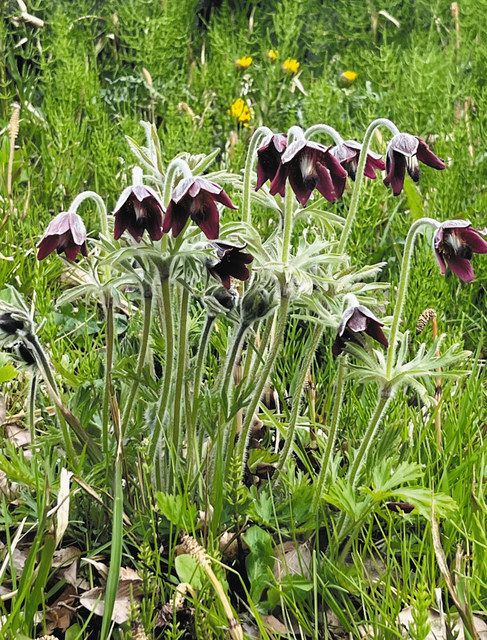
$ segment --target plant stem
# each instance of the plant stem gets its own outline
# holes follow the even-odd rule
[[[158,445],[168,403],[171,388],[174,363],[174,333],[169,281],[165,273],[160,273],[161,283],[162,309],[162,322],[165,332],[165,364],[164,379],[157,414],[150,450],[150,457],[153,458]]]
[[[37,375],[34,371],[32,374],[29,393],[28,402],[28,422],[31,439],[31,444],[34,445],[35,439],[35,406],[36,402],[37,382]]]
[[[299,408],[308,372],[314,357],[323,333],[323,327],[319,322],[314,328],[311,336],[310,343],[302,360],[292,404],[284,446],[281,453],[277,469],[281,471],[293,446],[295,429],[299,412]]]
[[[117,442],[117,447],[114,468],[115,473],[114,480],[114,493],[112,527],[111,537],[110,562],[105,591],[104,608],[101,631],[100,636],[101,640],[108,640],[112,614],[118,589],[122,556],[123,530],[123,493],[122,470],[122,439],[121,426],[119,422],[120,418],[117,411],[117,415],[114,419]]]
[[[127,429],[133,405],[140,383],[147,355],[150,333],[152,314],[152,307],[153,299],[151,287],[147,283],[143,283],[142,287],[143,295],[143,326],[139,349],[138,360],[134,378],[127,403],[124,409],[122,421],[123,429]]]
[[[364,171],[367,155],[374,132],[380,126],[384,126],[388,128],[394,136],[400,132],[391,120],[380,118],[373,121],[368,127],[365,134],[360,152],[357,170],[351,198],[349,210],[347,216],[338,247],[337,254],[344,254],[356,215],[361,191],[364,179]]]
[[[290,303],[289,294],[285,285],[282,285],[281,298],[280,304],[277,311],[277,320],[276,327],[272,343],[267,358],[260,375],[255,385],[254,393],[246,410],[245,418],[237,445],[237,450],[239,457],[242,462],[241,473],[243,477],[247,456],[247,448],[254,414],[259,404],[263,390],[268,379],[282,344],[284,334],[287,320],[287,315]]]
[[[77,195],[72,202],[69,208],[69,212],[76,213],[81,203],[87,199],[91,199],[94,200],[97,206],[99,217],[101,233],[107,238],[109,234],[108,227],[107,210],[104,201],[98,193],[88,190]]]
[[[386,389],[381,389],[375,410],[371,416],[369,423],[365,432],[361,439],[361,443],[350,468],[347,477],[350,485],[355,488],[357,482],[361,471],[366,462],[373,440],[392,397],[390,390]]]
[[[391,379],[392,372],[395,358],[399,329],[408,288],[410,269],[416,235],[423,226],[431,226],[436,229],[440,223],[430,218],[421,218],[413,223],[410,228],[406,238],[401,266],[400,277],[396,295],[396,299],[394,311],[389,338],[389,345],[387,353],[386,368],[386,375],[387,381]]]
[[[284,208],[284,222],[282,248],[282,263],[287,264],[289,260],[291,245],[291,239],[293,224],[294,196],[291,186],[290,186],[289,181],[286,185]]]
[[[260,126],[254,132],[250,140],[247,153],[244,172],[242,206],[242,221],[247,224],[251,224],[251,181],[254,161],[257,149],[264,137],[272,135],[272,131],[268,127]]]
[[[228,398],[233,378],[233,374],[235,366],[236,365],[243,341],[249,327],[245,324],[241,324],[238,329],[227,357],[225,366],[223,369],[223,374],[220,380],[221,395]]]
[[[112,392],[112,376],[114,349],[114,333],[115,335],[113,300],[110,294],[106,294],[105,301],[106,329],[106,345],[105,368],[105,378],[103,402],[102,413],[102,448],[105,460],[107,463],[107,471],[109,467],[108,463],[109,459],[109,428],[110,406],[110,399]]]
[[[324,484],[328,476],[331,457],[333,451],[339,424],[341,412],[343,405],[347,364],[347,359],[346,355],[342,355],[339,359],[336,385],[333,406],[329,431],[324,454],[322,459],[320,472],[315,486],[315,490],[312,505],[312,513],[317,511]]]
[[[189,290],[184,286],[182,289],[179,333],[177,366],[175,384],[173,422],[173,430],[171,443],[177,453],[178,452],[180,443],[180,433],[183,385],[186,366],[187,354],[187,344],[189,301]]]
[[[343,139],[337,130],[330,126],[325,124],[318,124],[310,127],[304,132],[304,137],[309,140],[317,133],[324,133],[329,135],[334,141],[336,145],[340,145],[343,143]]]
[[[198,409],[198,403],[200,394],[203,374],[203,368],[211,334],[217,317],[213,315],[208,315],[200,337],[200,339],[195,369],[195,373],[193,389],[193,399],[191,415],[192,415],[192,422],[195,423]]]

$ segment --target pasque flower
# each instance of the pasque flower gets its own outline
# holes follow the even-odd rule
[[[386,156],[386,169],[387,173],[384,179],[384,184],[392,187],[393,194],[396,196],[400,194],[403,188],[406,170],[414,181],[418,182],[420,174],[419,162],[436,169],[441,170],[445,168],[445,163],[433,153],[429,147],[422,139],[407,133],[399,133],[393,137],[389,143]]]
[[[248,280],[250,273],[247,265],[251,263],[254,259],[252,255],[243,251],[247,245],[236,245],[220,241],[216,241],[211,244],[216,250],[219,262],[209,267],[210,273],[217,278],[226,289],[230,289],[231,283],[231,277],[244,281]]]
[[[345,311],[342,317],[332,349],[333,356],[336,357],[341,354],[345,347],[347,341],[358,342],[357,334],[364,333],[368,335],[385,347],[388,347],[388,341],[382,329],[384,325],[368,308],[357,303],[352,303]]]
[[[68,261],[74,261],[80,251],[85,256],[87,256],[87,250],[86,241],[87,235],[85,226],[83,221],[77,213],[71,212],[60,212],[49,224],[44,235],[39,243],[37,256],[38,260],[42,260],[51,253],[56,250],[58,254],[64,252]]]
[[[281,161],[281,157],[287,146],[287,136],[278,133],[267,136],[257,151],[257,180],[255,188],[256,191],[261,188],[264,183],[268,180],[272,182],[279,168]]]
[[[139,243],[146,229],[152,241],[160,240],[162,236],[163,208],[163,204],[156,192],[150,187],[143,185],[133,185],[124,189],[115,206],[114,213],[115,218],[114,237],[117,241],[126,229],[134,239]]]
[[[352,180],[354,180],[357,172],[359,156],[362,148],[362,144],[354,140],[347,140],[333,147],[330,151],[346,171]],[[366,161],[364,169],[364,175],[371,179],[375,179],[377,170],[382,172],[386,167],[381,155],[369,150],[366,157]]]
[[[277,192],[284,197],[286,180],[288,179],[297,199],[301,205],[305,206],[315,188],[329,201],[333,202],[343,194],[347,177],[347,173],[329,149],[321,144],[309,141],[304,138],[299,138],[288,145],[281,157],[281,163],[270,187],[270,193],[274,196]]]
[[[174,190],[165,215],[162,232],[166,233],[172,230],[173,237],[177,237],[183,229],[190,217],[210,240],[215,240],[219,234],[219,214],[217,203],[220,203],[229,208],[236,208],[222,187],[204,178],[194,176],[182,179]]]
[[[487,242],[482,236],[486,234],[487,230],[482,231],[474,229],[468,220],[452,220],[441,223],[434,236],[433,242],[435,253],[442,275],[444,275],[447,267],[464,282],[474,281],[475,275],[471,262],[474,253],[487,254]]]

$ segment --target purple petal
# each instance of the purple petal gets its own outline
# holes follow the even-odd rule
[[[337,357],[342,353],[345,348],[346,344],[346,341],[339,335],[337,335],[334,342],[332,346],[332,353],[333,357]]]
[[[219,234],[219,214],[218,209],[215,203],[212,199],[208,199],[205,203],[204,208],[203,215],[193,219],[209,240],[213,240],[217,239]]]
[[[115,214],[114,235],[114,239],[118,240],[127,228],[130,222],[130,215],[128,215],[125,209],[119,209]]]
[[[167,234],[171,229],[173,237],[177,237],[184,228],[189,217],[189,207],[185,207],[184,204],[176,204],[172,199],[167,208],[163,223],[162,232]]]
[[[436,249],[435,250],[435,255],[440,271],[441,275],[445,275],[446,271],[446,263],[444,258],[442,254]]]
[[[398,196],[401,192],[403,188],[406,169],[406,159],[404,155],[393,151],[387,156],[388,172],[384,180],[384,184],[387,186],[391,185],[394,196]]]
[[[411,156],[415,155],[418,149],[419,144],[419,140],[417,137],[407,133],[399,133],[392,138],[389,144],[389,149],[398,153],[404,156]]]
[[[316,165],[316,169],[318,177],[316,187],[319,192],[323,197],[330,202],[334,202],[337,198],[334,186],[329,170],[319,162]]]
[[[77,245],[81,246],[86,240],[87,234],[85,225],[81,217],[76,213],[69,213],[69,227],[74,241]]]
[[[459,277],[459,279],[466,283],[472,282],[475,278],[475,276],[471,262],[467,259],[457,256],[453,256],[445,259],[450,269],[453,273]]]
[[[288,176],[288,167],[281,164],[270,186],[269,190],[271,195],[280,194],[283,198],[285,195],[285,190],[286,180]]]
[[[313,189],[316,185],[316,181],[313,180],[305,182],[301,173],[301,169],[299,165],[299,160],[297,159],[289,165],[288,174],[291,187],[299,203],[304,207],[307,203],[312,193]]]
[[[42,260],[46,257],[51,253],[56,250],[59,242],[59,235],[50,235],[45,237],[39,242],[38,248],[37,259]]]
[[[171,200],[177,204],[185,197],[193,186],[195,182],[195,177],[188,177],[190,178],[185,178],[180,181],[173,190],[171,196]],[[198,186],[198,193],[199,191],[199,184]]]
[[[288,145],[286,149],[283,153],[281,157],[281,163],[286,164],[293,160],[298,153],[307,146],[311,146],[311,143],[307,142],[305,138],[299,138]]]
[[[367,324],[367,318],[357,307],[353,309],[353,312],[350,318],[346,324],[346,328],[356,333],[365,331]]]
[[[382,329],[382,323],[377,322],[372,320],[368,320],[367,324],[366,333],[382,345],[387,348],[389,345],[388,341]]]
[[[132,186],[129,186],[124,189],[119,197],[113,211],[114,215],[115,214],[119,211],[126,202],[131,194],[132,194]]]
[[[427,165],[438,170],[442,170],[445,169],[445,163],[433,153],[427,144],[422,140],[418,138],[418,147],[416,155],[418,160]]]
[[[235,209],[237,208],[231,200],[226,192],[222,189],[219,193],[213,195],[214,200],[231,209]]]
[[[80,246],[77,245],[73,243],[69,243],[64,249],[65,254],[67,259],[70,261],[74,261],[76,258],[80,250]]]
[[[480,232],[470,227],[457,231],[457,233],[464,241],[472,251],[479,254],[483,254],[487,253],[487,241],[482,238]]]

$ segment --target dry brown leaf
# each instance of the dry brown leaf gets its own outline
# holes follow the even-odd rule
[[[119,587],[117,591],[114,607],[111,619],[118,624],[122,624],[129,619],[132,602],[140,597],[140,588],[132,581],[119,582]],[[81,605],[98,616],[102,616],[104,611],[104,589],[100,587],[96,587],[83,594],[80,598]]]
[[[277,546],[275,552],[276,559],[273,570],[274,576],[278,581],[287,575],[301,575],[309,579],[311,575],[312,555],[307,543],[300,544],[290,541]]]
[[[31,436],[30,431],[16,424],[4,424],[4,430],[5,436],[14,444],[18,447],[23,447],[29,445],[31,442]]]
[[[279,619],[272,615],[266,615],[261,617],[262,619],[267,631],[272,633],[276,633],[282,635],[286,635],[290,633],[289,629],[282,623]]]
[[[64,632],[70,625],[73,617],[77,609],[73,606],[77,599],[77,593],[75,587],[68,585],[61,593],[54,603],[47,608],[46,615],[46,631],[49,634],[58,629]]]
[[[448,638],[453,637],[457,640],[465,640],[465,635],[463,622],[459,619],[454,622],[450,630],[450,635],[446,630],[447,617],[434,608],[429,608],[429,617],[430,631],[425,640],[448,640]],[[397,621],[404,637],[410,637],[409,630],[413,624],[412,607],[407,607],[399,613]],[[475,630],[481,640],[487,640],[487,625],[482,619],[477,616],[472,616]]]
[[[95,568],[103,579],[106,579],[108,574],[108,567],[107,565],[92,558],[83,558],[82,561],[91,565]]]
[[[69,523],[70,493],[70,484],[73,473],[62,467],[60,477],[60,486],[57,499],[56,511],[56,523],[55,527],[56,535],[56,546],[58,546],[61,541]]]

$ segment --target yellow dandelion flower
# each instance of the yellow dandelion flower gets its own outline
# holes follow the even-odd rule
[[[346,70],[342,72],[341,77],[344,81],[351,84],[352,83],[358,78],[358,73],[352,70]]]
[[[244,56],[235,60],[235,64],[237,68],[243,70],[248,69],[251,65],[254,59],[250,56]]]
[[[278,50],[270,49],[267,52],[267,57],[271,62],[275,62],[279,56]]]
[[[232,104],[228,112],[232,117],[245,126],[247,126],[251,119],[251,112],[250,108],[246,102],[241,98],[237,98]]]
[[[282,67],[282,69],[286,72],[294,75],[295,74],[297,73],[300,67],[300,62],[297,60],[293,58],[288,58],[283,62]]]

